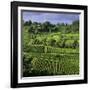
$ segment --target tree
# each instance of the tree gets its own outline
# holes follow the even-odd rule
[[[77,33],[75,32],[79,32],[79,20],[75,20],[77,21],[73,21],[71,29],[72,29],[72,32]]]
[[[42,27],[43,31],[48,32],[52,33],[51,32],[51,28],[52,24],[49,22],[47,21],[43,23]]]
[[[30,20],[28,21],[27,21],[23,24],[26,26],[30,26],[32,23],[32,21]]]
[[[27,26],[28,25],[28,21],[27,20],[24,24],[24,26]]]
[[[29,28],[29,32],[31,32],[35,34],[39,33],[38,32],[37,26],[38,24],[39,23],[35,22],[31,24]]]

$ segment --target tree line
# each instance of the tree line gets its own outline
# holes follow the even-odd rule
[[[43,23],[33,22],[30,20],[25,22],[24,21],[24,26],[29,26],[29,32],[32,33],[37,34],[45,32],[50,32],[48,33],[55,32],[68,33],[78,33],[79,31],[79,20],[73,21],[72,24],[68,24],[62,23],[53,24],[48,21],[47,21]]]

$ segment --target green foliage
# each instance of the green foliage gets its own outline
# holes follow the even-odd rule
[[[49,32],[47,33],[56,32],[61,32],[65,34],[68,33],[79,33],[79,21],[77,21],[79,20],[75,21],[70,25],[62,23],[63,24],[55,24],[57,25],[51,24],[51,23],[47,21],[43,23],[39,23],[35,22],[32,23],[32,21],[28,21],[24,22],[24,26],[29,26],[30,28],[29,27],[29,32],[36,34],[40,32]]]
[[[73,46],[74,40],[68,40],[65,42],[65,46],[69,48],[73,48]]]
[[[63,24],[58,24],[54,25],[47,21],[43,23],[39,23],[30,21],[28,22],[24,22],[22,37],[23,38],[22,43],[23,47],[23,75],[24,77],[35,76],[55,75],[72,75],[79,74],[79,21],[75,21],[71,24],[70,25],[62,23]]]
[[[26,69],[30,71],[28,71],[29,76],[32,76],[33,74],[33,76],[38,75],[36,76],[41,75],[66,75],[75,74],[79,74],[79,60],[78,62],[79,58],[78,54],[69,54],[71,55],[67,54],[61,54],[63,55],[57,54],[41,54],[39,55],[38,53],[34,54],[29,53],[31,54],[29,55],[32,55],[33,58],[32,61],[27,65],[25,66],[24,64],[24,66],[28,68]],[[24,76],[27,76],[25,74],[24,72]],[[31,68],[30,65],[29,64],[32,63],[31,64]],[[27,67],[28,66],[29,65],[29,67]],[[34,71],[34,74],[33,73]]]
[[[32,24],[32,23],[31,19],[30,21],[26,21],[24,24],[24,26],[28,26]]]

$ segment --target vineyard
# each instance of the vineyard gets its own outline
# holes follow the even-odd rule
[[[37,23],[33,23],[30,21],[23,24],[23,56],[23,75],[24,77],[37,76],[61,75],[72,75],[79,74],[79,25],[78,21],[73,22],[71,25],[65,25],[67,24],[59,25],[52,25],[48,22],[44,23],[45,24]]]

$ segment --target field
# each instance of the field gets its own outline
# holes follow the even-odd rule
[[[44,23],[43,25],[40,23],[33,23],[27,22],[23,24],[23,34],[22,32],[23,43],[22,48],[23,46],[23,76],[25,77],[38,76],[42,76],[59,75],[74,75],[79,74],[79,25],[78,21],[76,21],[72,23],[74,24],[68,25],[64,24],[56,25],[52,25],[48,22]]]

